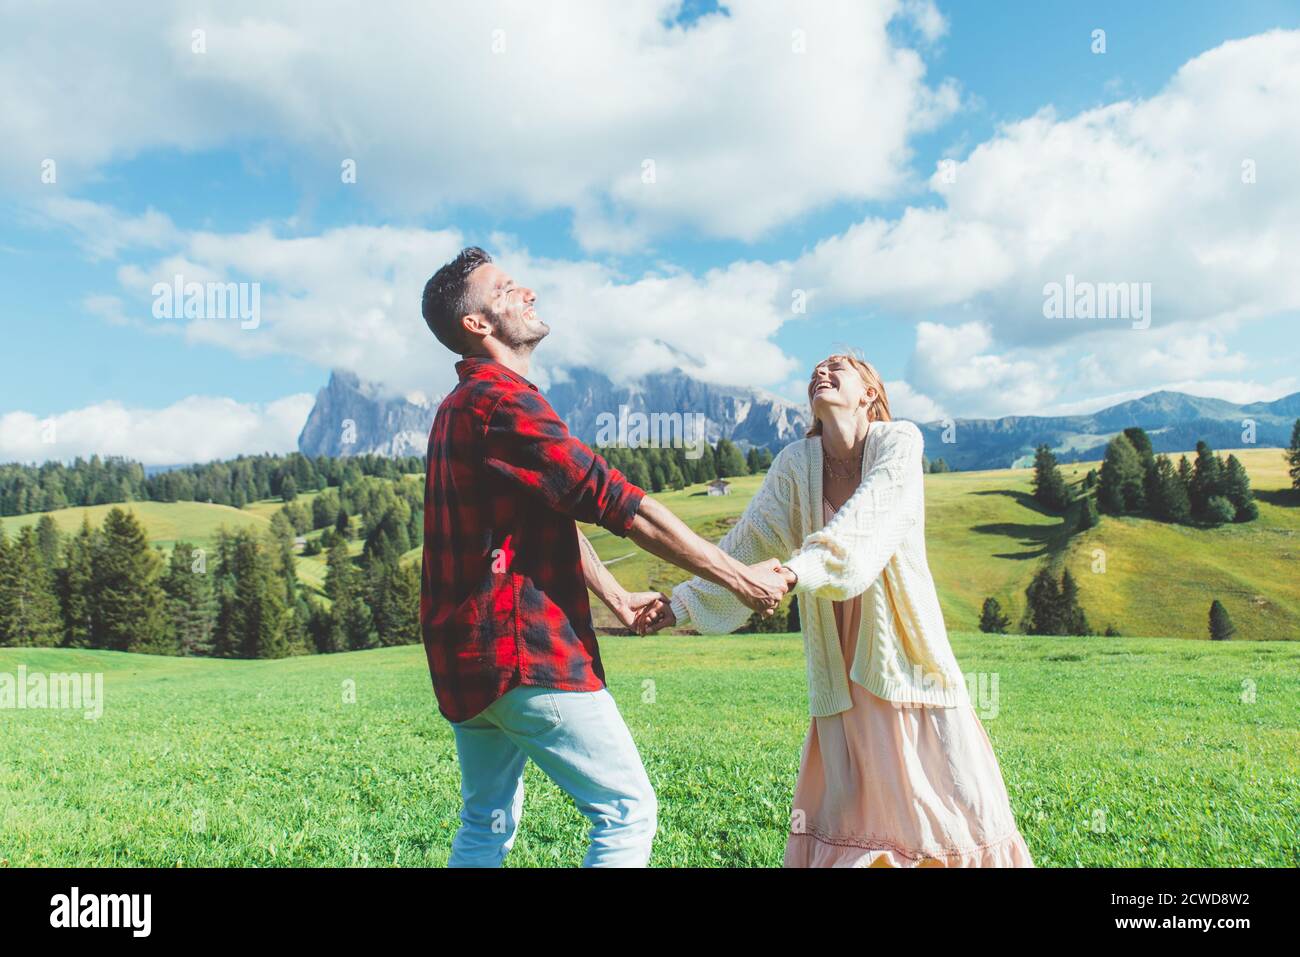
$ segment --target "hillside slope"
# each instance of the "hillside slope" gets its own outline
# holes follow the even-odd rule
[[[1243,639],[1300,639],[1300,497],[1293,497],[1280,449],[1232,450],[1249,472],[1259,500],[1260,516],[1255,522],[1209,529],[1169,525],[1148,519],[1104,517],[1096,528],[1070,536],[1064,517],[1044,512],[1030,497],[1032,470],[1020,469],[926,475],[927,551],[949,629],[975,631],[984,597],[996,597],[1015,623],[1024,608],[1024,589],[1044,560],[1070,569],[1079,581],[1082,604],[1098,632],[1111,624],[1125,634],[1156,634],[1188,638],[1206,638],[1208,607],[1215,597],[1225,603]],[[733,495],[709,498],[699,486],[656,496],[701,534],[716,542],[741,513],[762,479],[752,476],[733,481]],[[599,552],[626,587],[666,589],[687,577],[679,570],[600,528],[584,528]],[[1066,480],[1077,483],[1096,462],[1062,466]],[[1093,572],[1094,555],[1099,548],[1104,554],[1104,571]]]

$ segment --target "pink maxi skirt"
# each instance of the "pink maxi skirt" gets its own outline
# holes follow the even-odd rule
[[[951,707],[897,705],[880,698],[851,680],[852,709],[833,716],[813,718],[803,746],[784,861],[786,867],[944,866],[949,867],[1034,867],[1031,855],[1017,828],[990,740],[971,703]],[[846,671],[852,662],[860,622],[861,598],[833,604]]]

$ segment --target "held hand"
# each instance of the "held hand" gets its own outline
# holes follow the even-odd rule
[[[643,607],[638,614],[634,628],[638,635],[643,635],[655,633],[665,627],[670,627],[676,623],[676,619],[670,605],[670,597],[666,594],[658,594],[655,601]]]
[[[657,603],[663,596],[658,592],[648,591],[627,593],[614,611],[621,624],[630,629],[636,630],[636,624],[640,613]]]
[[[768,617],[773,613],[788,589],[787,577],[777,559],[770,559],[747,567],[742,588],[737,594],[738,598],[750,608],[761,613],[762,617]]]

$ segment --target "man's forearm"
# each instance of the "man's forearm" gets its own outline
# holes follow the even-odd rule
[[[582,568],[586,585],[610,610],[616,613],[626,604],[627,593],[599,558],[590,542],[580,530],[578,530]]]
[[[625,536],[650,553],[698,576],[734,591],[740,586],[743,567],[718,547],[695,534],[666,507],[648,496],[642,500],[632,525]]]

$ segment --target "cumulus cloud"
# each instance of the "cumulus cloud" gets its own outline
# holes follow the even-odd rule
[[[0,137],[9,145],[0,161],[9,181],[37,189],[42,161],[55,160],[61,183],[78,186],[109,163],[160,147],[198,150],[265,139],[285,143],[305,159],[297,168],[314,186],[339,188],[341,162],[356,162],[356,189],[405,214],[463,204],[524,211],[571,209],[578,238],[592,248],[619,248],[674,226],[748,240],[825,203],[890,197],[907,181],[908,137],[955,112],[960,97],[952,82],[927,83],[923,59],[888,30],[893,20],[913,24],[923,43],[941,36],[946,23],[930,0],[844,0],[804,4],[774,0],[734,0],[685,27],[675,21],[682,4],[668,0],[446,4],[335,4],[325,17],[312,5],[276,5],[237,1],[215,5],[66,3],[55,18],[9,8],[0,13],[0,31],[9,41],[0,62]]]
[[[464,238],[455,230],[351,226],[311,236],[281,237],[266,225],[247,232],[223,234],[202,231],[180,234],[178,249],[147,265],[128,264],[119,268],[120,294],[90,297],[85,306],[110,321],[178,333],[197,343],[217,345],[245,356],[293,355],[325,368],[345,368],[400,393],[440,394],[455,384],[454,357],[434,339],[420,316],[421,291],[430,274],[462,246]],[[770,340],[790,313],[779,305],[785,266],[741,261],[697,276],[673,267],[629,278],[600,263],[538,258],[508,237],[497,235],[489,244],[500,265],[538,295],[537,310],[553,330],[534,358],[534,375],[543,385],[556,371],[576,366],[596,367],[618,381],[675,368],[719,384],[765,385],[789,377],[795,363]],[[156,285],[174,286],[176,275],[185,283],[257,283],[260,312],[255,325],[230,318],[153,319],[151,298]]]
[[[284,453],[296,450],[298,436],[314,401],[310,394],[296,394],[265,404],[249,404],[222,397],[191,396],[162,409],[129,408],[117,402],[100,403],[43,418],[21,410],[0,415],[0,461],[25,461],[65,460],[95,454],[124,456],[147,465],[185,464],[227,458],[246,453]]]
[[[1043,315],[1044,285],[1071,277],[1090,283],[1135,282],[1151,284],[1153,324],[1257,318],[1300,308],[1300,275],[1289,252],[1300,247],[1300,189],[1292,172],[1300,152],[1300,31],[1276,31],[1224,44],[1187,62],[1161,92],[1147,99],[1118,102],[1062,119],[1050,108],[1004,127],[961,161],[935,172],[929,184],[941,203],[931,208],[911,208],[894,221],[872,218],[820,243],[795,265],[791,281],[815,288],[814,301],[831,305],[875,302],[913,313],[961,307],[996,328],[998,336],[1022,344],[1053,342],[1116,325],[1114,319],[1048,320]]]
[[[1261,394],[1259,384],[1230,377],[1247,373],[1251,359],[1228,342],[1251,323],[1300,311],[1300,271],[1290,265],[1288,250],[1300,249],[1300,187],[1291,172],[1300,137],[1300,31],[1275,31],[1218,46],[1186,63],[1161,92],[1145,100],[1127,100],[1062,119],[1050,108],[1004,127],[959,162],[940,167],[929,181],[938,204],[907,209],[895,219],[870,217],[818,243],[789,267],[789,283],[808,290],[811,312],[880,307],[917,321],[916,347],[909,368],[909,384],[941,405],[971,415],[1039,412],[1083,394],[1143,394],[1163,384],[1180,383],[1229,397]],[[1136,329],[1131,314],[1070,319],[1044,317],[1044,285],[1076,284],[1149,283],[1150,328]]]

